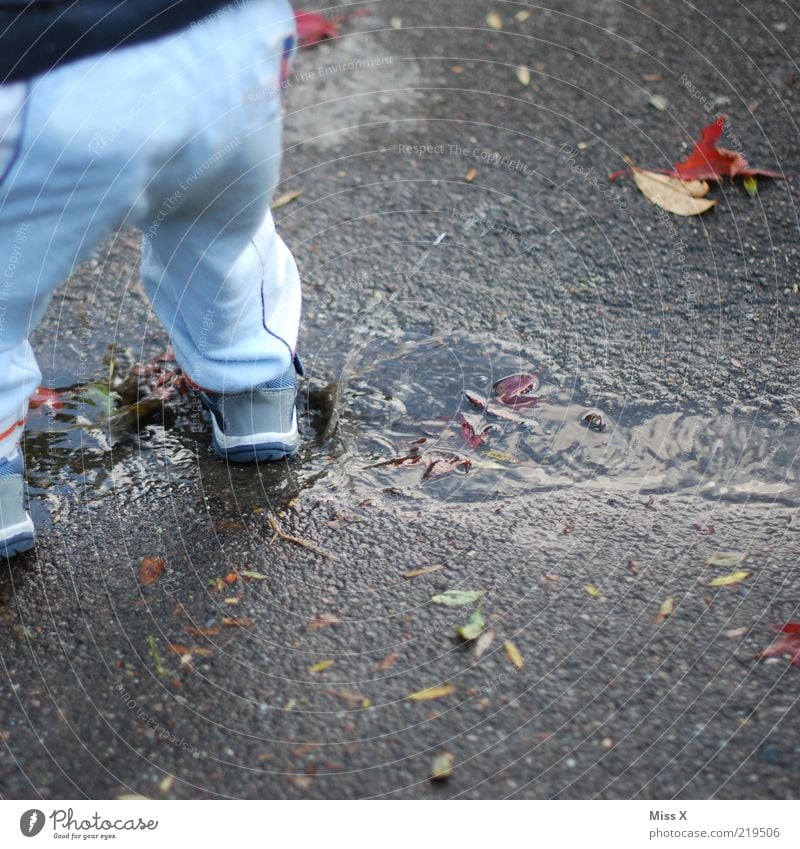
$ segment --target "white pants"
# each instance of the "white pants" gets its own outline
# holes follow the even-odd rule
[[[169,333],[179,363],[192,381],[213,392],[237,392],[278,376],[288,368],[296,345],[300,313],[300,282],[292,255],[276,233],[268,205],[278,180],[281,151],[281,88],[295,44],[294,16],[287,0],[240,0],[201,22],[163,39],[66,64],[25,84],[0,86],[0,458],[15,452],[30,395],[42,379],[27,338],[45,311],[53,291],[103,239],[122,226],[137,225],[143,233],[142,279],[155,311]]]

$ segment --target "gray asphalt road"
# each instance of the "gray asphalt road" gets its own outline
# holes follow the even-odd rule
[[[33,421],[28,450],[35,516],[43,531],[35,553],[3,568],[0,583],[0,791],[3,797],[249,797],[790,798],[797,795],[800,757],[797,717],[800,671],[785,658],[752,659],[775,636],[769,625],[798,619],[798,340],[798,19],[787,3],[562,1],[546,6],[468,1],[427,5],[397,0],[367,4],[370,14],[345,21],[342,38],[300,54],[288,92],[283,192],[303,191],[275,214],[303,269],[305,291],[304,451],[296,462],[265,468],[229,468],[215,460],[185,401],[135,435],[85,427],[59,436],[41,416]],[[138,290],[134,235],[122,233],[61,291],[35,341],[51,385],[106,377],[109,344],[121,371],[167,344]],[[624,157],[662,169],[689,152],[691,141],[718,111],[730,116],[724,145],[791,179],[760,182],[756,197],[727,182],[711,190],[719,205],[701,219],[665,216],[626,180],[607,182]],[[518,412],[525,422],[502,422],[477,449],[463,443],[464,388],[486,394],[497,378],[520,370],[540,373],[545,404]],[[474,610],[437,605],[430,598],[451,589],[486,590],[480,608],[495,638],[482,654],[454,634]],[[164,558],[165,574],[149,589],[136,585],[142,557]],[[433,759],[444,751],[454,756],[450,780],[429,782]],[[734,586],[708,586],[737,568],[752,574]],[[606,419],[602,433],[583,426],[582,417],[594,409]],[[269,518],[312,548],[274,536]],[[261,572],[267,580],[224,578],[242,569]],[[407,698],[433,686],[443,688],[438,699]],[[517,670],[506,643],[514,643],[525,663]],[[485,22],[492,9],[503,18],[499,32]],[[718,566],[706,562],[718,552],[736,553]],[[441,568],[409,579],[403,573],[431,566]],[[435,458],[442,475],[423,472]]]

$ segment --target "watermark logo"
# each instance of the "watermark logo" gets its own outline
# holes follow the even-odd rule
[[[45,815],[41,810],[35,809],[31,809],[22,814],[20,821],[20,829],[23,835],[27,837],[33,837],[39,834],[45,825]]]

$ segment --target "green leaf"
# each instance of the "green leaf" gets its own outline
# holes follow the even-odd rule
[[[484,630],[486,626],[486,621],[480,609],[473,612],[466,625],[456,627],[456,633],[465,641],[470,641],[476,639]]]
[[[718,551],[706,560],[706,565],[715,567],[730,568],[737,566],[744,559],[745,555],[740,552],[722,551]]]
[[[147,636],[147,640],[149,648],[149,652],[154,662],[156,671],[158,675],[164,675],[169,672],[163,664],[157,645],[157,641],[155,636],[151,634]]]
[[[449,590],[431,598],[432,603],[443,605],[450,607],[458,607],[472,604],[479,600],[486,592],[486,590]]]
[[[743,185],[745,189],[750,197],[755,197],[758,193],[758,188],[757,179],[752,176],[748,176],[743,179]]]

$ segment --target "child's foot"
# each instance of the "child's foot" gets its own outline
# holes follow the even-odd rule
[[[22,454],[18,451],[13,458],[0,460],[0,556],[9,557],[32,548],[35,542],[34,525],[24,506],[24,470]]]
[[[210,415],[213,433],[212,439],[215,452],[221,458],[237,462],[246,462],[279,460],[296,455],[300,443],[296,414],[297,374],[304,373],[298,357],[283,375],[246,392],[233,394],[215,394],[201,391],[200,396]]]

